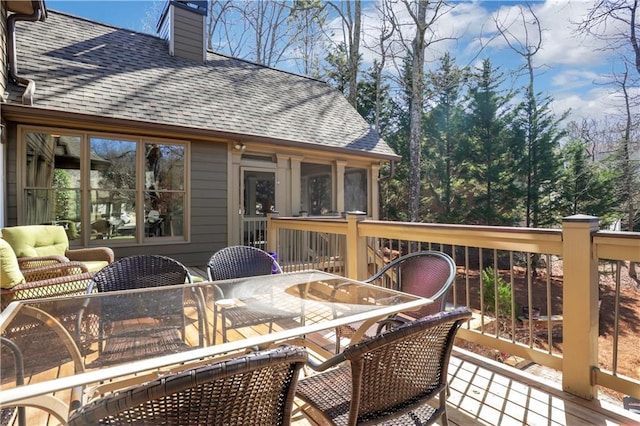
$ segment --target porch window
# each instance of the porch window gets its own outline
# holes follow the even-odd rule
[[[344,201],[345,211],[358,211],[367,212],[367,171],[364,169],[347,167],[345,170],[344,179],[344,191],[345,189]]]
[[[105,240],[139,242],[154,240],[163,237],[177,237],[183,241],[186,234],[184,216],[186,208],[186,144],[161,141],[152,141],[131,137],[102,137],[89,135],[58,134],[31,130],[24,133],[26,142],[24,198],[21,216],[25,218],[25,224],[40,224],[53,223],[63,225],[72,243],[85,244],[94,240]]]
[[[301,192],[302,210],[307,212],[311,215],[324,215],[333,212],[333,202],[332,166],[328,165],[308,163],[301,163]]]

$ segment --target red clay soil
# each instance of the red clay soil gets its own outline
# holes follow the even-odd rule
[[[629,277],[627,264],[620,271],[620,301],[617,324],[619,339],[618,344],[617,373],[636,379],[640,379],[640,279]],[[599,324],[599,365],[601,369],[610,371],[613,367],[613,337],[615,330],[615,299],[616,293],[615,276],[610,265],[603,265],[600,271],[600,292],[601,302]],[[547,291],[547,275],[544,267],[532,283],[532,294],[533,306],[540,308],[540,315],[547,315],[549,308],[552,315],[562,313],[562,261],[554,261],[551,268],[550,291]],[[514,268],[514,295],[518,311],[515,316],[522,315],[521,307],[527,305],[528,288],[525,270]],[[480,309],[479,296],[479,281],[478,272],[468,274],[470,307]],[[458,304],[465,304],[467,279],[461,267],[456,280],[456,295]],[[496,351],[469,344],[463,344],[466,348],[495,359],[501,360]],[[538,333],[535,340],[535,345],[542,349],[548,349],[548,342],[545,333]],[[553,351],[562,352],[562,335],[553,333]],[[508,271],[500,271],[500,274],[507,283],[511,281]],[[484,328],[489,333],[494,330]],[[638,275],[640,275],[640,266],[638,266]]]

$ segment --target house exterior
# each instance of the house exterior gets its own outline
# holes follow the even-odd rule
[[[119,257],[142,252],[171,256],[188,265],[203,265],[213,252],[227,245],[248,243],[263,237],[247,226],[254,220],[261,221],[267,211],[277,211],[282,215],[317,215],[359,210],[377,219],[379,165],[399,158],[338,91],[324,82],[206,51],[204,33],[206,2],[169,1],[159,24],[159,37],[94,22],[46,9],[45,1],[23,2],[2,0],[2,82],[0,171],[2,175],[0,226],[53,223],[65,226],[72,246],[109,245]]]

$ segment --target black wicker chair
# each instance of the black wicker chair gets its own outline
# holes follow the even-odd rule
[[[311,364],[313,368],[323,373],[300,379],[295,395],[306,403],[302,408],[306,416],[320,424],[353,425],[385,424],[390,425],[429,425],[440,419],[443,425],[448,424],[446,414],[447,370],[455,335],[461,324],[471,318],[471,312],[465,307],[439,313],[412,321],[347,347],[343,352],[318,365]],[[435,407],[428,403],[435,398],[439,400]]]
[[[300,315],[298,314],[275,308],[271,305],[267,305],[263,302],[246,300],[244,305],[237,305],[229,302],[233,300],[234,285],[214,286],[214,335],[213,339],[214,345],[216,340],[217,323],[218,313],[221,317],[223,342],[227,342],[227,333],[229,329],[236,329],[255,325],[268,323],[271,331],[274,321],[293,318]],[[282,273],[282,269],[276,260],[267,252],[255,247],[247,246],[230,246],[217,251],[210,259],[207,264],[208,277],[210,281],[265,275],[276,273]]]
[[[185,326],[184,303],[194,303],[198,314],[199,340],[200,347],[204,344],[204,331],[205,323],[204,298],[199,288],[191,288],[187,291],[181,289],[163,294],[161,301],[139,293],[119,296],[113,300],[102,300],[99,316],[98,345],[99,356],[91,365],[96,366],[113,364],[150,356],[181,351],[190,347],[185,341]],[[139,255],[124,258],[112,263],[95,274],[87,292],[93,292],[95,286],[99,293],[115,291],[178,285],[191,282],[191,277],[186,267],[174,259],[157,255]],[[157,321],[153,326],[130,330],[120,333],[114,331],[110,325],[115,323],[140,318],[151,318]],[[181,318],[181,327],[175,327],[175,318]],[[166,318],[173,318],[173,321],[162,321]]]
[[[105,396],[91,402],[70,415],[69,426],[105,424],[189,425],[290,425],[296,384],[300,371],[306,360],[306,350],[291,345],[252,353],[233,359],[188,370]]]
[[[226,247],[216,252],[209,260],[207,264],[207,271],[209,280],[222,280],[263,275],[267,275],[273,273],[282,273],[282,269],[276,260],[267,252],[256,247],[239,245]]]

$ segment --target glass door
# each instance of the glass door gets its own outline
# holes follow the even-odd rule
[[[243,243],[263,249],[266,249],[266,214],[276,210],[275,201],[275,172],[246,169],[243,172],[242,198],[243,202]]]

